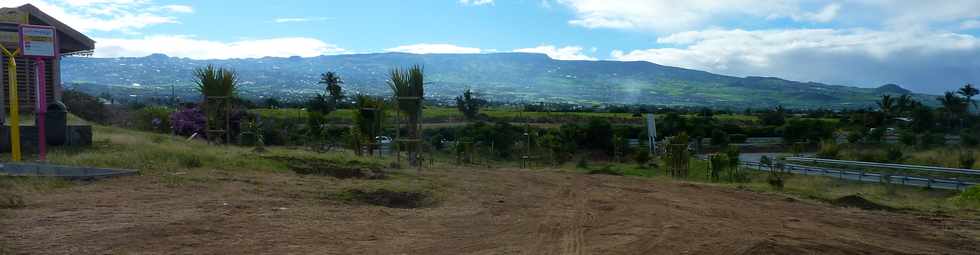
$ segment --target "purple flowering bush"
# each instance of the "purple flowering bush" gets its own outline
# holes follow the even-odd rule
[[[189,136],[197,132],[199,137],[206,137],[206,126],[207,118],[203,111],[197,105],[185,106],[181,109],[172,113],[170,117],[171,124],[174,131],[177,135],[185,136]]]

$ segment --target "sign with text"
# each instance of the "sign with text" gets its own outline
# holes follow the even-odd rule
[[[58,51],[56,43],[56,30],[52,27],[46,26],[20,25],[20,31],[22,55],[28,57],[56,57]]]

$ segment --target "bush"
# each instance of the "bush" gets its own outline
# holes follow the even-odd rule
[[[199,156],[190,154],[192,155],[185,155],[179,158],[179,163],[182,167],[190,169],[201,167],[203,166],[203,163]]]
[[[903,151],[900,147],[894,146],[887,148],[886,155],[886,159],[888,163],[902,163],[905,159],[905,157]]]
[[[873,128],[870,132],[866,138],[867,142],[870,143],[877,144],[883,142],[885,137],[886,132],[886,128]]]
[[[864,139],[865,135],[863,132],[857,131],[851,131],[847,136],[847,141],[852,144],[855,144],[860,142]]]
[[[102,103],[100,99],[94,96],[89,95],[79,91],[71,90],[65,90],[62,95],[62,100],[63,102],[71,113],[83,119],[97,123],[102,124],[108,123],[110,114],[106,106]]]
[[[205,132],[207,118],[198,106],[189,106],[181,109],[170,114],[170,123],[173,130],[177,135],[184,136],[189,136],[195,133],[197,133],[202,136],[206,135]]]
[[[831,140],[825,140],[820,143],[820,147],[817,156],[818,158],[829,159],[839,159],[840,151],[840,147],[835,143]]]
[[[741,144],[746,142],[748,138],[748,136],[744,134],[732,134],[728,137],[730,138],[730,142],[733,143]]]
[[[730,142],[730,138],[728,134],[724,130],[718,129],[714,129],[711,134],[711,141],[712,145],[716,145],[723,146],[728,145]]]
[[[974,152],[967,150],[963,150],[965,151],[960,151],[958,159],[959,165],[960,168],[967,169],[972,169],[976,162],[976,156]]]
[[[900,132],[899,138],[901,143],[908,146],[915,146],[917,143],[918,138],[917,137],[915,133],[908,130],[904,130]]]
[[[0,191],[0,209],[14,209],[23,208],[25,205],[24,199],[20,196],[16,194]]]
[[[153,106],[151,107],[145,107],[137,111],[134,124],[137,129],[147,131],[162,133],[169,133],[171,129],[170,116],[172,113],[171,109],[166,107]]]
[[[980,132],[980,130],[974,130],[964,129],[960,134],[961,144],[965,146],[975,147],[979,145],[980,145],[980,138],[977,133]]]
[[[651,158],[648,151],[644,150],[636,150],[638,151],[634,152],[633,158],[636,162],[638,164],[641,166],[645,166],[651,159]]]
[[[940,146],[945,145],[946,140],[944,135],[940,133],[933,133],[927,132],[920,136],[918,146],[921,148],[930,148],[936,146]]]
[[[577,163],[576,167],[579,168],[583,169],[587,169],[589,168],[589,164],[587,159],[585,157],[581,157]]]
[[[957,196],[952,199],[960,205],[970,205],[968,204],[976,205],[980,205],[980,185],[975,185],[965,190]]]

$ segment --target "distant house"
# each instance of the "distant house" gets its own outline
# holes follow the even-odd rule
[[[25,24],[33,25],[52,26],[57,30],[57,42],[59,58],[45,62],[46,76],[46,97],[48,102],[60,101],[62,92],[60,73],[60,56],[77,55],[89,55],[94,51],[95,41],[74,29],[59,21],[29,3],[15,8],[0,8],[0,44],[12,51],[18,47],[17,42],[20,36],[16,34],[18,25]],[[19,104],[21,110],[27,112],[33,112],[35,107],[35,99],[37,94],[34,68],[36,64],[35,60],[22,57],[16,57]],[[2,60],[2,95],[3,111],[6,112],[9,105],[6,91],[9,91],[8,58],[3,55]]]

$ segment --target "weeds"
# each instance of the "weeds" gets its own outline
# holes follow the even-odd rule
[[[26,204],[22,196],[16,194],[3,191],[0,191],[0,209],[17,209],[22,208],[26,206]]]

